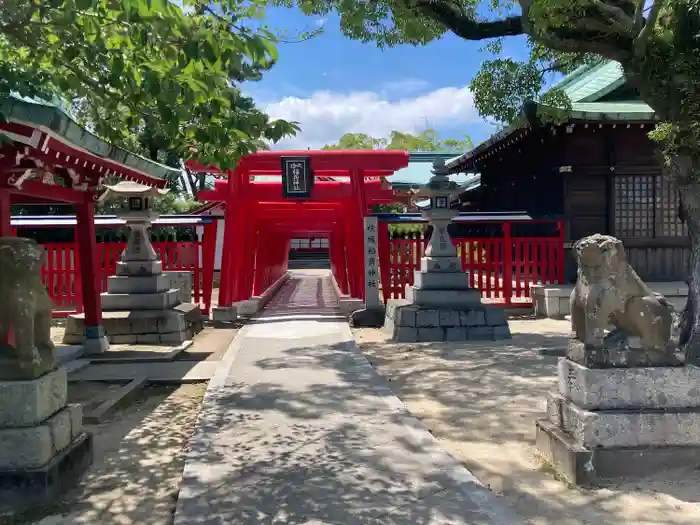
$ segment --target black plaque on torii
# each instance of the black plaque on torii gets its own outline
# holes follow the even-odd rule
[[[314,181],[314,177],[311,168],[310,157],[281,157],[281,169],[283,194],[284,198],[310,198],[312,192]]]

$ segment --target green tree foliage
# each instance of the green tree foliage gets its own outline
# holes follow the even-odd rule
[[[0,3],[0,97],[9,93],[60,101],[100,136],[116,144],[144,154],[155,160],[175,165],[180,158],[194,156],[199,160],[229,167],[242,155],[297,132],[298,125],[280,120],[272,121],[239,91],[237,85],[244,81],[258,79],[275,63],[277,36],[264,27],[251,29],[251,22],[263,17],[264,5],[226,0],[213,3],[203,0],[184,0],[181,7],[167,0],[6,0]]]
[[[388,138],[376,138],[360,133],[345,133],[336,144],[326,145],[321,149],[330,150],[358,150],[362,149],[373,150],[403,150],[415,152],[464,152],[473,148],[473,143],[467,134],[461,139],[441,139],[434,129],[428,129],[418,134],[411,134],[393,130]]]

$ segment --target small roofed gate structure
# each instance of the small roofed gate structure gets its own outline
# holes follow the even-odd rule
[[[235,169],[223,173],[215,168],[189,164],[193,171],[213,173],[218,177],[213,190],[198,192],[199,200],[225,202],[225,234],[222,258],[219,307],[229,307],[233,304],[261,294],[286,273],[290,241],[294,237],[314,236],[328,238],[332,272],[342,294],[363,300],[365,294],[363,250],[364,242],[363,218],[371,213],[370,205],[392,203],[393,191],[382,179],[408,164],[409,154],[404,151],[263,151],[243,157]],[[258,181],[255,176],[280,177],[273,181]]]
[[[97,198],[97,192],[106,177],[135,181],[155,187],[165,187],[167,175],[180,172],[108,144],[80,126],[59,108],[45,103],[12,97],[0,98],[0,112],[5,118],[0,124],[0,134],[7,140],[0,145],[0,237],[14,235],[11,223],[11,205],[37,203],[66,203],[74,206],[77,220],[76,235],[86,331],[86,353],[104,350],[106,342],[103,329],[98,267],[96,256],[97,250],[94,219],[94,204]]]

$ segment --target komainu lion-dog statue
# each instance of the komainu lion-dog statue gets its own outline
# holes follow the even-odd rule
[[[33,240],[19,237],[0,237],[0,379],[7,380],[36,378],[56,368],[54,348],[50,335],[52,311],[52,302],[41,278],[41,269],[46,257],[45,250]],[[10,333],[11,328],[14,336],[14,345],[3,343]]]
[[[578,266],[577,281],[570,298],[572,329],[575,340],[569,345],[568,358],[583,365],[594,368],[606,367],[671,366],[680,364],[675,355],[676,345],[671,341],[674,321],[674,307],[662,295],[652,292],[628,264],[623,244],[619,239],[611,236],[596,234],[584,238],[575,243],[573,251]],[[614,328],[605,336],[605,329],[610,326]]]

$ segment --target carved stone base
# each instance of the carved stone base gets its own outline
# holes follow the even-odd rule
[[[0,469],[0,504],[11,505],[15,508],[48,503],[64,493],[72,486],[76,484],[80,477],[91,464],[93,460],[93,448],[92,435],[84,432],[74,438],[70,445],[57,454],[46,464],[38,468],[24,469]]]
[[[663,460],[663,467],[680,466],[695,458],[700,464],[700,390],[697,385],[700,373],[696,367],[662,367],[590,369],[562,357],[558,364],[558,391],[547,395],[547,418],[537,422],[537,447],[541,455],[574,484],[592,484],[599,480],[637,473],[643,475],[653,472]],[[641,468],[637,464],[644,461],[640,456],[658,458],[653,469]]]

